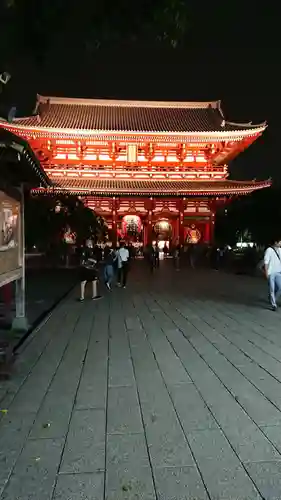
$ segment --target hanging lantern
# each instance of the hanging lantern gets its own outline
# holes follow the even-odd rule
[[[65,243],[68,244],[75,244],[76,240],[76,233],[72,231],[71,230],[68,226],[64,234],[63,238]]]
[[[154,231],[157,235],[164,234],[168,236],[172,231],[172,229],[170,224],[168,220],[160,220],[158,221],[157,221],[154,227]]]
[[[56,205],[55,206],[55,213],[60,213],[62,208],[62,205],[60,201],[57,201]]]
[[[141,220],[139,216],[137,215],[127,215],[123,217],[122,222],[122,233],[125,235],[137,235],[141,232],[142,226]]]
[[[202,236],[200,231],[198,230],[194,224],[192,224],[190,228],[189,226],[187,229],[187,242],[191,244],[196,244],[200,241],[201,237]]]

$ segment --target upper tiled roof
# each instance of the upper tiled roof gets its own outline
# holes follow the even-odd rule
[[[67,178],[56,179],[54,185],[57,190],[69,191],[76,194],[111,195],[160,196],[167,195],[171,196],[208,195],[246,194],[258,189],[262,189],[271,185],[271,181],[233,181],[229,180],[221,181],[217,180],[211,181],[166,180],[152,180],[100,179],[75,179]]]
[[[222,132],[248,130],[264,127],[265,124],[254,125],[250,124],[234,124],[225,121],[220,106],[220,101],[208,102],[158,102],[73,99],[46,97],[38,96],[35,114],[31,117],[15,119],[13,123],[18,126],[37,128],[44,128],[79,131],[89,131],[163,133]]]

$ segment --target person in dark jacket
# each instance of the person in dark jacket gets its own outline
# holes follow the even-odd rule
[[[85,297],[85,288],[87,282],[92,282],[92,300],[97,300],[103,298],[97,293],[98,276],[97,265],[97,261],[94,256],[93,249],[92,240],[87,240],[84,248],[82,252],[82,255],[80,269],[80,301],[83,302]]]
[[[116,253],[113,248],[108,247],[107,245],[104,250],[104,276],[105,284],[110,291],[111,291],[112,283],[114,275],[114,269],[115,261],[117,260],[117,256]]]

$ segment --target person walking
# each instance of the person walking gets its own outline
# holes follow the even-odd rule
[[[155,243],[151,245],[149,249],[149,257],[150,269],[152,273],[155,269],[159,268],[159,254],[156,243]]]
[[[277,311],[277,303],[276,299],[281,292],[281,238],[274,241],[273,245],[267,248],[264,255],[264,269],[265,275],[268,281],[269,289],[269,297],[272,311]]]
[[[129,270],[129,257],[130,257],[128,249],[125,247],[125,243],[121,241],[119,250],[117,251],[118,265],[118,285],[124,288],[126,288],[128,272]]]
[[[80,269],[80,302],[83,302],[85,297],[85,288],[87,282],[92,282],[92,300],[97,300],[102,298],[97,291],[98,280],[97,263],[96,259],[94,258],[92,241],[87,239],[85,247],[82,252],[81,264]]]
[[[107,245],[104,250],[104,276],[105,284],[110,292],[112,288],[112,283],[114,275],[114,264],[117,258],[116,254],[113,248],[108,247]]]
[[[179,243],[178,243],[175,248],[174,251],[174,256],[173,254],[174,260],[174,266],[177,272],[178,271],[180,270],[180,261],[181,247]]]

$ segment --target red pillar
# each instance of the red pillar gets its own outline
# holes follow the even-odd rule
[[[149,209],[148,214],[148,218],[147,235],[147,244],[150,245],[152,244],[152,211],[153,210]]]
[[[210,243],[213,244],[214,242],[214,237],[215,221],[215,214],[212,212],[210,219]]]
[[[147,223],[146,219],[143,223],[143,244],[144,248],[146,247],[148,243],[147,238]]]
[[[214,238],[215,220],[215,212],[217,207],[216,206],[216,201],[215,199],[211,199],[209,203],[209,207],[211,214],[209,220],[210,244],[213,244],[214,242]]]
[[[145,208],[147,211],[147,215],[146,222],[147,220],[146,229],[146,243],[147,245],[151,245],[152,243],[152,236],[153,230],[152,221],[153,215],[154,201],[152,197],[149,197],[151,198],[145,200],[144,204]]]
[[[173,222],[173,229],[175,243],[179,241],[180,229],[180,219],[179,214],[176,219]]]
[[[112,206],[112,245],[115,246],[116,246],[117,242],[117,214],[116,212],[117,206],[115,197],[113,197]]]
[[[208,244],[210,243],[210,239],[211,229],[210,227],[211,223],[211,217],[207,222],[206,220],[205,227],[204,242]]]
[[[184,244],[184,205],[183,200],[180,200],[179,207],[179,244],[182,245]]]

